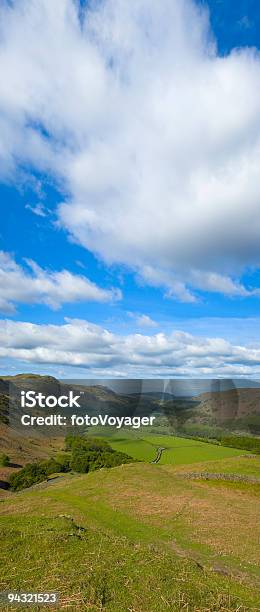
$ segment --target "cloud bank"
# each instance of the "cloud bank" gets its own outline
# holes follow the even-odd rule
[[[9,313],[15,313],[15,304],[19,303],[28,304],[44,304],[53,309],[58,309],[65,303],[90,301],[103,302],[111,302],[122,298],[120,289],[102,289],[83,275],[75,275],[65,269],[60,271],[49,271],[43,269],[31,260],[26,260],[27,268],[17,264],[12,256],[6,252],[0,251],[0,312]]]
[[[7,320],[0,322],[0,358],[3,362],[12,360],[21,367],[32,364],[32,369],[39,365],[74,367],[85,371],[87,376],[136,377],[193,376],[197,377],[218,376],[223,377],[256,376],[260,374],[260,347],[239,346],[220,338],[201,337],[175,330],[170,334],[158,333],[150,336],[141,334],[119,335],[86,321],[78,320],[67,320],[63,325],[43,325]]]
[[[207,12],[190,0],[163,0],[157,3],[146,0],[104,0],[92,3],[92,9],[79,13],[77,3],[70,0],[18,0],[14,4],[3,0],[0,11],[0,61],[1,81],[0,104],[0,157],[2,177],[12,180],[22,166],[50,174],[66,194],[58,210],[59,221],[74,239],[109,264],[123,264],[150,285],[162,288],[168,296],[191,302],[196,299],[196,291],[219,292],[229,296],[249,296],[255,289],[243,286],[242,277],[246,269],[260,267],[260,185],[259,178],[260,156],[260,54],[254,49],[236,49],[224,57],[220,57],[210,29]]]

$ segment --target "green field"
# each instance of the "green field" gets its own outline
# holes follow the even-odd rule
[[[160,464],[169,464],[178,465],[189,464],[203,461],[218,460],[226,458],[239,456],[242,454],[247,454],[247,451],[243,451],[185,438],[163,435],[141,435],[129,433],[123,436],[119,432],[108,437],[110,445],[116,450],[127,453],[134,458],[142,461],[149,462],[153,461],[157,453],[157,448],[161,447],[165,448],[160,459]]]

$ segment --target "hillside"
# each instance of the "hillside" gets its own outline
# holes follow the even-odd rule
[[[23,412],[20,406],[20,390],[33,390],[57,396],[68,393],[71,388],[77,393],[84,391],[81,400],[81,409],[77,410],[78,414],[108,414],[121,416],[130,415],[147,415],[156,414],[156,431],[163,433],[182,432],[183,428],[198,424],[211,427],[218,426],[223,426],[229,431],[243,430],[253,433],[260,433],[260,388],[246,388],[201,394],[195,397],[187,398],[175,397],[168,393],[162,402],[161,394],[153,392],[140,395],[135,393],[125,395],[117,393],[108,387],[100,384],[94,386],[65,383],[50,376],[43,376],[28,374],[19,375],[0,378],[0,452],[10,453],[14,463],[23,464],[28,461],[48,455],[51,448],[60,447],[61,443],[58,439],[64,436],[64,429],[59,427],[52,428],[50,433],[50,428],[25,428],[21,426],[20,419]],[[35,415],[49,414],[50,410],[37,407],[29,411]],[[63,409],[64,414],[71,413],[70,409]],[[51,412],[61,411],[53,408]]]
[[[250,417],[257,419],[260,415],[260,387],[234,388],[228,390],[207,392],[193,397],[177,397],[169,393],[164,394],[152,392],[125,394],[115,392],[107,386],[101,384],[91,385],[60,381],[50,376],[42,376],[30,374],[22,374],[18,375],[0,378],[0,420],[6,417],[6,397],[12,399],[9,409],[9,419],[16,419],[19,408],[19,398],[21,390],[29,390],[40,391],[46,395],[56,395],[67,394],[71,389],[77,393],[84,392],[81,399],[82,411],[93,415],[97,410],[111,414],[148,415],[155,411],[166,416],[171,421],[190,421],[196,422],[200,419],[203,423],[216,424],[239,422]],[[14,409],[12,402],[16,404]]]
[[[56,590],[60,593],[60,601],[55,610],[64,609],[120,612],[131,610],[141,612],[194,611],[257,612],[259,608],[259,542],[260,509],[255,502],[260,486],[247,481],[248,476],[259,473],[260,459],[231,458],[221,461],[205,463],[197,468],[202,473],[199,479],[193,479],[194,467],[153,466],[148,464],[127,465],[108,470],[104,469],[87,475],[66,475],[17,494],[8,494],[1,504],[0,533],[3,563],[1,569],[1,590],[24,589],[31,592]],[[203,475],[217,470],[222,474],[246,474],[243,482],[204,480]],[[248,538],[248,525],[254,529],[254,538]],[[15,606],[1,609],[16,610]],[[32,605],[31,610],[39,609]]]
[[[24,410],[20,405],[20,392],[30,390],[48,395],[58,396],[63,394],[67,395],[71,389],[77,394],[84,391],[81,401],[81,409],[77,409],[78,415],[87,413],[91,415],[100,414],[130,415],[139,414],[143,415],[152,413],[157,406],[151,398],[137,398],[130,395],[123,396],[116,393],[107,387],[100,385],[92,386],[64,383],[50,376],[42,376],[30,374],[22,374],[0,378],[0,452],[6,453],[11,459],[11,467],[0,468],[0,490],[5,484],[13,470],[17,469],[34,460],[49,458],[57,451],[63,448],[64,428],[60,427],[31,427],[27,428],[22,426],[20,420]],[[51,412],[61,412],[60,408],[47,409],[36,407],[26,411],[33,415],[47,415]],[[71,410],[66,408],[61,410],[66,415],[71,415]]]
[[[260,388],[243,388],[241,389],[235,389],[219,392],[201,394],[197,399],[199,404],[196,410],[197,416],[203,415],[210,422],[220,425],[224,425],[230,428],[243,428],[255,429],[255,433],[260,433]]]
[[[172,435],[173,430],[183,427],[185,423],[227,424],[231,429],[243,418],[258,416],[258,397],[255,389],[242,389],[242,404],[235,410],[233,397],[225,392],[220,395],[202,394],[194,398],[173,398],[169,393],[164,402],[152,392],[142,396],[117,394],[106,386],[98,385],[86,386],[66,384],[51,377],[20,376],[0,379],[0,402],[2,419],[0,425],[0,452],[5,451],[11,457],[11,467],[0,468],[2,484],[22,466],[33,461],[57,456],[57,452],[64,451],[64,432],[31,429],[26,435],[19,425],[21,410],[18,400],[21,389],[37,389],[46,394],[62,394],[71,389],[84,390],[83,413],[136,414],[156,414],[160,426],[149,432],[102,430],[96,434],[105,436],[115,451],[124,452],[140,461],[109,469],[103,468],[81,475],[73,471],[67,474],[50,473],[49,480],[16,493],[1,488],[0,542],[2,565],[0,560],[0,591],[17,589],[35,592],[58,591],[61,601],[51,609],[88,610],[95,612],[162,612],[183,610],[190,612],[256,612],[260,609],[259,590],[259,545],[260,506],[257,502],[260,484],[260,458],[245,451]],[[162,452],[159,465],[153,463],[159,447]],[[9,605],[0,608],[7,611],[17,608]],[[249,525],[255,538],[248,538]],[[35,414],[46,411],[36,406]],[[36,612],[39,608],[33,605],[29,609]]]

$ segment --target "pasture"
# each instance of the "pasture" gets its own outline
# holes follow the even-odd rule
[[[104,469],[84,475],[69,474],[50,482],[7,496],[1,503],[0,533],[1,545],[1,590],[21,590],[40,592],[54,590],[60,592],[60,604],[55,610],[65,609],[116,612],[134,610],[140,612],[194,611],[235,612],[257,612],[259,608],[259,540],[260,508],[256,497],[259,493],[259,486],[248,483],[219,482],[187,479],[182,477],[182,470],[194,470],[195,465],[203,466],[208,473],[216,463],[219,472],[236,471],[236,457],[180,467],[142,463],[124,465],[111,469]],[[237,471],[259,470],[260,459],[241,457]],[[254,538],[248,538],[249,524],[254,531]],[[10,606],[5,610],[16,610]]]
[[[146,462],[152,462],[156,456],[157,448],[164,448],[160,461],[160,464],[182,465],[206,461],[219,460],[231,457],[237,457],[248,452],[190,439],[164,435],[148,435],[142,434],[138,438],[138,434],[126,433],[126,435],[124,430],[124,435],[116,433],[109,437],[109,444],[116,450],[127,453],[134,458]]]

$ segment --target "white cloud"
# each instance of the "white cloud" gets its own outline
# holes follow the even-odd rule
[[[0,322],[0,359],[11,360],[23,367],[29,364],[31,368],[47,365],[52,367],[61,366],[83,368],[87,375],[96,376],[150,377],[193,376],[201,377],[214,376],[260,376],[260,345],[252,347],[233,344],[222,338],[201,337],[179,331],[166,334],[160,332],[150,336],[140,334],[118,335],[86,321],[68,320],[62,325],[43,325],[6,320]]]
[[[34,213],[36,216],[45,217],[47,216],[48,212],[45,208],[41,203],[37,203],[36,205],[32,205],[28,204],[24,207]]]
[[[54,272],[42,269],[33,260],[26,260],[28,269],[17,264],[14,259],[10,254],[0,251],[0,311],[7,313],[15,312],[15,304],[19,303],[34,304],[38,303],[45,304],[54,309],[60,308],[63,303],[86,301],[106,302],[121,299],[121,291],[118,289],[102,289],[92,282],[87,277],[80,275],[75,275],[67,270],[55,271]]]
[[[131,312],[126,313],[132,318],[135,319],[137,326],[140,327],[154,328],[158,326],[158,324],[149,316],[145,314],[139,314]]]
[[[0,97],[0,147],[1,173],[8,177],[14,173],[20,163],[51,174],[68,194],[66,200],[59,208],[59,221],[77,241],[109,263],[126,264],[149,284],[165,288],[167,295],[186,301],[195,301],[197,290],[216,291],[232,296],[245,296],[255,292],[244,287],[240,279],[247,266],[258,267],[260,262],[260,185],[259,178],[260,156],[260,63],[258,51],[247,48],[233,51],[225,57],[219,56],[210,32],[207,13],[190,0],[163,0],[157,3],[146,0],[102,0],[79,22],[75,1],[69,0],[20,0],[12,5],[3,0],[1,8],[0,47],[1,92]]]
[[[157,324],[150,316],[144,314],[137,316],[137,320],[136,318],[137,324],[141,327],[145,327],[152,328],[157,327]]]

